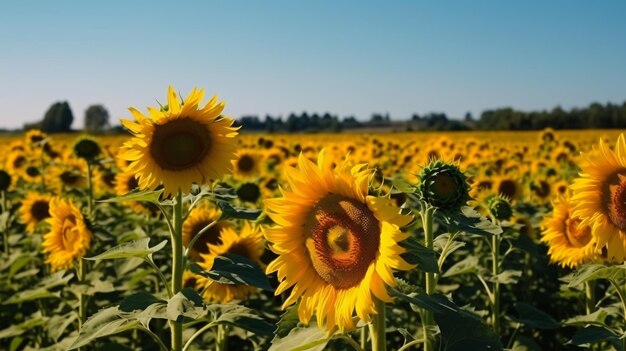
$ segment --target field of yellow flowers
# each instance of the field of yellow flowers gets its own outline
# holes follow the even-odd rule
[[[582,131],[329,134],[249,134],[235,127],[217,98],[205,102],[202,89],[180,98],[170,87],[166,106],[134,109],[122,120],[128,136],[47,135],[34,129],[21,136],[3,137],[0,147],[1,234],[0,283],[0,349],[5,350],[373,350],[611,350],[626,350],[626,265],[626,142],[618,131]]]

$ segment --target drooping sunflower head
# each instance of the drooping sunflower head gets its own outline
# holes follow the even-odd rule
[[[601,140],[598,148],[584,155],[580,166],[582,171],[579,178],[575,179],[571,187],[573,192],[572,201],[575,205],[573,212],[574,216],[582,219],[585,224],[591,226],[593,236],[596,240],[596,251],[600,251],[606,248],[607,260],[619,263],[623,262],[626,256],[626,142],[623,134],[619,136],[614,152]]]
[[[199,239],[197,239],[190,251],[189,256],[194,261],[199,260],[201,254],[207,254],[211,245],[217,245],[221,243],[220,234],[223,229],[232,227],[229,223],[224,221],[219,221],[206,230],[203,229],[213,222],[219,219],[220,215],[219,211],[215,209],[204,207],[196,207],[191,212],[183,224],[183,229],[182,234],[183,240],[183,244],[186,248],[190,244],[191,240],[203,231]]]
[[[21,205],[20,212],[20,217],[23,223],[25,223],[27,231],[31,233],[35,231],[36,225],[45,219],[50,217],[49,211],[50,195],[42,194],[32,192],[27,194]]]
[[[419,175],[420,180],[419,191],[422,198],[425,202],[438,209],[448,212],[452,212],[459,211],[461,207],[465,205],[469,199],[469,187],[466,176],[459,168],[457,164],[449,163],[439,160],[433,160],[425,167],[421,171]]]
[[[51,265],[52,270],[57,270],[70,268],[73,265],[74,261],[82,258],[90,247],[92,235],[79,209],[69,200],[58,198],[51,198],[49,211],[52,218],[46,219],[51,226],[50,232],[44,235],[43,248],[43,252],[49,254],[45,262]]]
[[[88,162],[93,162],[101,153],[101,149],[99,144],[93,139],[89,137],[83,136],[76,140],[73,146],[73,152],[76,157],[85,159]]]
[[[148,108],[149,118],[134,108],[129,109],[136,121],[121,120],[122,124],[135,136],[126,142],[119,157],[130,162],[126,171],[137,173],[140,189],[155,189],[159,184],[163,184],[166,196],[181,190],[188,193],[192,183],[203,184],[209,181],[218,179],[231,171],[231,162],[235,158],[237,128],[232,127],[233,120],[221,115],[225,103],[217,101],[217,97],[213,97],[204,107],[200,107],[205,91],[194,88],[182,104],[174,90],[171,86],[168,92],[168,105],[165,109]]]
[[[542,234],[541,241],[549,245],[548,253],[552,261],[557,263],[564,267],[570,267],[574,268],[595,258],[595,239],[592,235],[591,228],[578,217],[572,213],[572,203],[565,197],[561,197],[553,203],[553,211],[552,216],[545,218],[541,224]]]
[[[233,254],[241,256],[255,263],[260,267],[263,267],[261,260],[264,250],[264,243],[263,236],[259,228],[254,227],[246,222],[243,226],[239,234],[231,227],[223,227],[219,234],[219,244],[209,246],[209,252],[200,254],[201,259],[197,264],[207,271],[212,268],[216,256],[227,254]],[[197,280],[197,286],[205,291],[203,296],[206,300],[221,303],[226,303],[235,299],[240,300],[245,298],[258,289],[249,285],[229,284],[222,284],[198,275]]]
[[[297,168],[288,168],[285,175],[290,190],[283,190],[283,197],[265,200],[267,214],[277,225],[264,231],[265,236],[271,244],[271,249],[279,256],[267,267],[267,273],[277,272],[280,283],[276,295],[293,287],[283,309],[301,299],[298,311],[300,320],[306,324],[315,313],[318,325],[330,331],[336,327],[342,330],[354,328],[353,314],[367,322],[376,311],[373,298],[390,301],[384,285],[395,286],[392,269],[407,270],[413,268],[399,256],[407,250],[397,244],[409,236],[399,229],[410,222],[412,218],[401,214],[391,198],[368,195],[372,170],[363,165],[351,167],[346,161],[334,168],[331,161],[321,151],[315,164],[302,155],[298,158]]]
[[[491,195],[487,200],[487,207],[491,215],[497,220],[502,221],[509,220],[513,214],[513,210],[511,206],[510,201],[505,197],[501,195]]]
[[[10,174],[4,170],[0,170],[0,191],[4,191],[8,190],[11,185],[12,181],[12,178]]]

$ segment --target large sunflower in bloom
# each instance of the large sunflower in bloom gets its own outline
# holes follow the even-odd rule
[[[74,261],[83,257],[90,246],[92,234],[88,228],[80,211],[71,201],[59,198],[53,198],[50,202],[50,212],[51,218],[47,219],[51,226],[50,232],[44,235],[43,248],[44,253],[50,254],[45,262],[51,265],[52,270],[57,270],[70,268]]]
[[[400,257],[406,250],[397,243],[410,236],[399,229],[411,221],[411,216],[402,215],[389,197],[368,196],[369,180],[373,172],[364,165],[350,167],[345,161],[333,171],[331,161],[321,151],[316,165],[300,154],[296,168],[289,168],[285,171],[290,190],[283,190],[283,197],[265,200],[267,213],[278,226],[264,231],[272,249],[279,257],[268,265],[266,273],[277,272],[280,284],[275,293],[279,294],[292,287],[291,293],[283,305],[283,309],[301,299],[298,311],[299,319],[306,324],[315,312],[319,328],[326,324],[327,331],[331,331],[336,327],[341,331],[354,328],[353,315],[355,311],[358,317],[365,322],[370,321],[371,315],[376,313],[374,297],[386,302],[391,300],[384,285],[395,286],[392,269],[408,270],[414,268]]]
[[[121,123],[135,136],[130,140],[125,142],[119,157],[130,162],[125,171],[137,174],[139,187],[143,189],[153,189],[162,183],[165,189],[165,196],[174,193],[179,190],[188,191],[193,183],[202,184],[212,179],[218,179],[231,170],[231,162],[235,157],[237,128],[231,127],[234,120],[221,116],[225,103],[217,101],[217,97],[213,97],[204,107],[199,107],[204,95],[204,90],[194,88],[182,104],[174,90],[170,85],[167,98],[168,104],[164,109],[148,108],[149,117],[134,108],[129,109],[136,121],[122,119]]]
[[[264,251],[263,236],[259,229],[250,225],[246,222],[238,235],[231,227],[223,227],[220,233],[219,242],[214,245],[206,244],[208,251],[207,253],[200,253],[201,260],[197,263],[207,271],[211,270],[216,256],[227,254],[236,254],[242,256],[259,265],[263,266],[260,259]],[[196,285],[204,291],[203,295],[206,300],[222,303],[226,303],[235,299],[243,299],[258,289],[250,285],[230,284],[223,284],[198,275],[196,278]]]
[[[592,228],[592,234],[596,240],[596,251],[600,252],[606,247],[606,258],[610,261],[621,263],[625,260],[626,230],[626,142],[622,133],[617,140],[615,151],[612,150],[600,139],[599,147],[584,155],[580,166],[582,171],[579,178],[575,179],[571,187],[574,193],[571,202],[575,204],[573,215],[580,218]]]
[[[585,224],[581,224],[581,219],[572,215],[573,204],[565,197],[561,197],[553,203],[553,211],[552,216],[545,218],[542,222],[542,236],[541,241],[549,245],[548,253],[552,261],[560,264],[561,266],[574,268],[594,258],[595,254],[595,241],[592,236],[590,227]]]

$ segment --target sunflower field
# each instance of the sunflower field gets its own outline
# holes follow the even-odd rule
[[[36,130],[3,139],[0,161],[0,250],[0,350],[292,350],[577,350],[626,350],[626,141],[619,131],[592,130],[584,131],[411,133],[257,134],[238,129],[216,97],[204,102],[204,91],[196,88],[183,98],[169,87],[166,105],[131,111],[120,121],[129,133],[120,136],[48,135]]]

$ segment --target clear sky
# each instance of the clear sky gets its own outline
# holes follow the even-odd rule
[[[74,128],[81,127],[85,108],[99,102],[110,111],[112,123],[128,115],[129,105],[142,109],[164,99],[168,84],[185,95],[196,85],[227,101],[226,114],[236,117],[247,114],[286,115],[290,112],[326,112],[366,119],[374,112],[389,112],[394,119],[408,118],[412,113],[445,112],[454,117],[461,117],[469,110],[476,116],[484,109],[506,106],[527,110],[588,105],[591,101],[623,103],[626,99],[626,1],[360,1],[201,1],[193,2],[163,1],[36,1],[0,1],[0,128],[21,127],[24,122],[39,120],[53,102],[67,99],[75,115]]]

